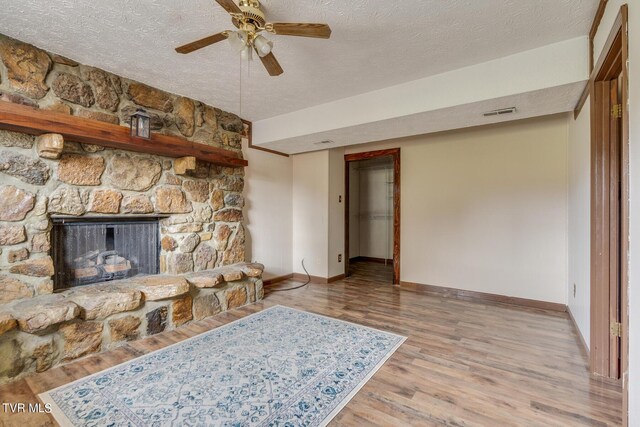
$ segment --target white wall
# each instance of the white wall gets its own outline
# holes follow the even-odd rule
[[[568,305],[584,340],[589,347],[590,335],[590,202],[590,178],[591,174],[590,157],[591,144],[590,139],[590,102],[588,99],[576,121],[571,113],[569,117],[568,161],[569,175],[569,240],[568,255],[569,259],[568,282]],[[574,284],[576,290],[574,297],[573,289]]]
[[[354,258],[360,256],[360,183],[360,173],[357,167],[357,162],[350,162],[349,189],[349,257]]]
[[[304,273],[301,264],[302,258],[310,275],[325,278],[329,277],[329,264],[328,260],[329,246],[329,213],[328,209],[329,191],[329,150],[292,156],[293,166],[293,172],[292,249],[292,268],[295,273]]]
[[[265,264],[264,278],[268,279],[289,274],[292,270],[292,168],[293,162],[292,158],[280,156],[249,148],[244,143],[243,150],[245,157],[249,162],[249,167],[245,169],[245,188],[244,193],[246,204],[244,210],[247,241],[246,245],[247,259]]]
[[[344,236],[344,187],[345,183],[344,170],[344,152],[341,148],[297,155],[293,156],[293,204],[292,227],[293,239],[292,252],[293,272],[304,273],[301,264],[302,258],[310,275],[322,278],[331,278],[344,273]],[[338,261],[338,254],[342,255],[342,260]]]
[[[628,3],[629,10],[629,26],[628,30],[629,38],[629,104],[628,108],[630,119],[629,173],[630,181],[630,216],[629,291],[629,375],[628,379],[629,389],[629,426],[635,427],[640,426],[640,71],[640,2],[636,0],[609,0],[607,7],[594,41],[595,59],[599,57],[613,24],[622,4]]]
[[[402,180],[401,221],[401,280],[405,281],[561,303],[567,303],[567,153],[568,123],[566,114],[485,127],[346,148],[349,153],[401,146]]]
[[[344,256],[345,238],[345,202],[344,198],[345,182],[345,171],[344,150],[341,148],[329,150],[329,194],[327,202],[327,207],[329,214],[329,236],[331,236],[328,242],[328,276],[323,277],[332,278],[344,274],[345,264]],[[341,261],[338,261],[338,255],[341,255]]]

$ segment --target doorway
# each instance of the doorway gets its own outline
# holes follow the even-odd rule
[[[400,149],[392,149],[345,155],[345,275],[348,277],[355,272],[364,276],[377,278],[388,283],[400,284]]]
[[[628,206],[629,194],[628,171],[628,122],[627,101],[628,75],[626,63],[627,53],[627,10],[623,6],[590,81],[591,115],[591,311],[590,362],[591,372],[596,376],[616,381],[622,380],[626,376],[628,347],[627,278],[628,242]],[[621,381],[626,387],[626,380]]]

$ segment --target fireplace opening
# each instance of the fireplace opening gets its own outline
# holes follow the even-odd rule
[[[80,218],[52,217],[52,256],[55,270],[54,281],[54,290],[59,290],[96,283],[122,279],[142,275],[158,274],[160,249],[159,228],[160,217],[129,217],[125,218],[113,217]]]

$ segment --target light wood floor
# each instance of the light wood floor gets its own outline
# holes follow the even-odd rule
[[[460,301],[392,287],[379,265],[361,264],[353,266],[354,275],[342,281],[328,285],[312,285],[289,292],[268,291],[264,301],[137,342],[106,353],[85,358],[0,388],[0,401],[5,402],[38,402],[36,395],[42,392],[165,346],[274,305],[285,305],[405,335],[409,338],[329,425],[335,426],[361,426],[365,425],[396,426],[410,425],[415,426],[445,425],[450,426],[595,426],[620,425],[621,392],[617,386],[598,382],[589,378],[586,361],[580,352],[572,326],[566,315],[503,305]],[[55,425],[48,415],[8,415],[0,410],[0,425],[25,427],[32,426]],[[295,281],[275,285],[271,289],[295,286]]]

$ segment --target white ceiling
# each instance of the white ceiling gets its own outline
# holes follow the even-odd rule
[[[250,75],[243,73],[243,100],[240,108],[239,59],[224,42],[185,56],[174,53],[175,46],[233,27],[225,11],[212,0],[152,0],[142,1],[120,0],[2,0],[0,11],[0,32],[85,63],[240,114],[245,118],[256,121],[362,93],[417,79],[587,34],[599,0],[404,0],[400,2],[385,0],[264,0],[264,8],[270,21],[326,22],[334,29],[331,40],[270,36],[275,42],[274,52],[285,70],[285,75],[275,78],[268,77],[258,60],[251,64]]]
[[[317,134],[309,134],[287,139],[282,139],[260,146],[290,154],[294,154],[373,142],[402,138],[419,135],[498,123],[572,111],[585,86],[584,81],[540,90],[434,110],[411,115],[328,131]],[[517,106],[516,113],[502,116],[484,117],[481,113],[511,106]],[[331,141],[331,144],[320,144],[319,141]]]
[[[588,67],[588,37],[582,36],[505,57],[367,93],[350,97],[271,118],[253,122],[253,144],[266,148],[292,153],[327,149],[320,141],[331,140],[334,147],[423,134],[542,115],[573,111],[589,77]],[[484,117],[482,112],[516,106],[518,114]]]

